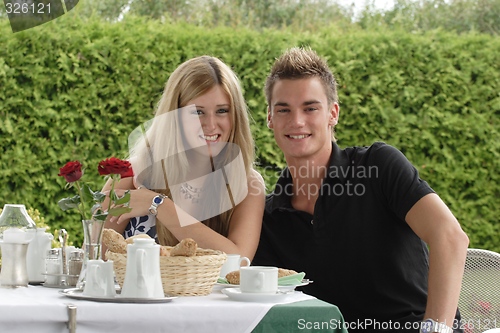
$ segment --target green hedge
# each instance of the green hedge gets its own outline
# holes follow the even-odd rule
[[[202,54],[218,56],[233,67],[243,81],[246,98],[254,119],[252,126],[258,149],[259,165],[270,190],[284,161],[266,124],[266,106],[262,88],[269,67],[283,49],[297,45],[310,45],[328,59],[338,76],[341,111],[337,134],[341,146],[368,145],[375,141],[384,141],[402,150],[454,212],[471,239],[471,246],[500,251],[500,189],[500,136],[498,131],[500,110],[500,39],[483,35],[455,35],[439,32],[416,35],[398,32],[337,34],[329,29],[315,34],[220,28],[204,29],[187,25],[169,25],[132,17],[120,23],[101,22],[95,19],[84,21],[69,14],[54,21],[14,35],[5,19],[0,21],[0,203],[22,203],[39,210],[53,229],[65,227],[76,242],[81,242],[82,233],[77,212],[62,212],[56,204],[60,198],[73,194],[64,189],[65,181],[57,176],[58,170],[66,161],[78,159],[86,164],[86,178],[98,189],[103,183],[96,170],[98,161],[111,156],[126,157],[128,134],[139,124],[151,118],[167,77],[183,61]]]

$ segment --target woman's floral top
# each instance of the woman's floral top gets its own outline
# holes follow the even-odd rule
[[[129,238],[135,235],[142,234],[146,234],[155,239],[158,244],[157,232],[156,227],[156,217],[153,215],[145,215],[147,216],[135,217],[130,219],[130,221],[126,227],[123,234],[124,238]]]

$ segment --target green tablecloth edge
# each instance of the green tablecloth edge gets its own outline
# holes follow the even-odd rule
[[[344,319],[338,307],[332,304],[317,299],[309,300],[285,304],[281,304],[273,306],[253,330],[252,333],[287,333],[298,332],[303,333],[307,332],[336,333],[347,333],[348,331],[343,327]]]

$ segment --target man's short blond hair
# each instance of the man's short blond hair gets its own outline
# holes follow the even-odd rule
[[[295,47],[287,50],[276,60],[266,81],[265,88],[265,94],[268,105],[271,105],[272,93],[275,84],[278,80],[291,79],[298,79],[318,77],[324,87],[329,104],[338,103],[337,82],[328,65],[325,59],[321,57],[309,47]]]

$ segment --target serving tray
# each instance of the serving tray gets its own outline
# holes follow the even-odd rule
[[[169,302],[178,297],[174,296],[168,296],[161,298],[134,298],[122,297],[118,294],[121,292],[117,289],[117,295],[114,297],[99,297],[84,295],[82,290],[78,288],[70,288],[59,291],[59,293],[67,297],[75,299],[93,301],[99,302],[122,303],[165,303]]]

